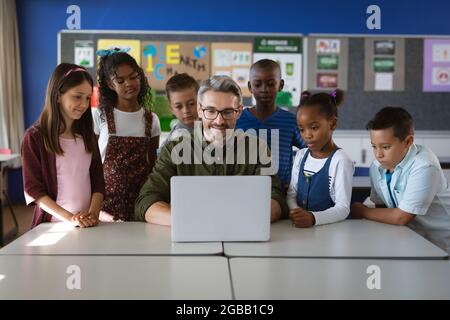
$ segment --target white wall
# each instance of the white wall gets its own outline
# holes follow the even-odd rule
[[[344,150],[353,160],[356,166],[369,167],[374,158],[368,131],[350,130],[336,130],[333,137],[336,144]],[[450,157],[450,131],[438,131],[434,132],[430,131],[415,131],[415,143],[429,147],[438,157]]]

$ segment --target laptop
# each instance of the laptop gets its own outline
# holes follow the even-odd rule
[[[178,242],[240,241],[268,241],[270,237],[271,178],[267,176],[177,176],[171,178],[171,214],[172,224],[171,233],[172,241]]]

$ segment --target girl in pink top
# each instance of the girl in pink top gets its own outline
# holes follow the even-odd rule
[[[93,80],[87,71],[78,65],[62,63],[54,71],[49,81],[45,99],[44,109],[36,123],[26,131],[22,144],[23,172],[25,197],[28,204],[35,202],[36,206],[33,218],[32,227],[44,222],[55,221],[64,221],[69,222],[76,226],[85,227],[95,226],[98,222],[98,218],[104,195],[104,182],[101,159],[93,129],[92,115],[90,109],[90,101],[93,85]]]

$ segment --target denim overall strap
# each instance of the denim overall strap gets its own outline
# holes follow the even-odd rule
[[[334,206],[335,204],[330,195],[329,167],[332,159],[335,153],[339,148],[336,148],[330,155],[322,168],[315,174],[309,177],[304,174],[304,168],[306,160],[311,151],[307,150],[302,160],[299,173],[297,191],[297,204],[304,209],[308,211],[322,211]]]

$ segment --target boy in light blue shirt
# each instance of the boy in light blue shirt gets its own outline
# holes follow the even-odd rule
[[[355,203],[351,209],[351,217],[356,218],[362,218],[390,224],[406,225],[438,246],[450,253],[450,188],[436,155],[427,147],[414,144],[414,124],[411,115],[401,107],[386,107],[379,111],[373,120],[368,123],[367,128],[370,132],[371,141],[376,160],[372,164],[370,170],[371,186],[372,186],[370,199],[375,203],[376,208],[369,208],[360,203]]]

